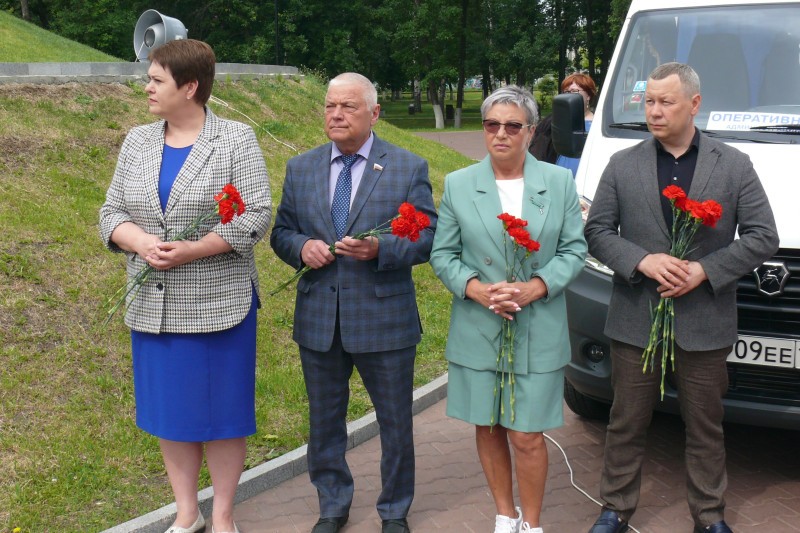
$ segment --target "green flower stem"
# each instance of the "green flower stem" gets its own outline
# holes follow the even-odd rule
[[[496,377],[500,377],[500,390],[498,391],[496,378],[494,394],[495,400],[499,401],[500,415],[505,415],[505,406],[503,402],[503,394],[507,391],[511,422],[515,421],[515,388],[514,359],[514,345],[517,325],[515,321],[503,318],[500,331],[498,335],[500,344],[496,360]],[[508,256],[509,248],[505,228],[503,234],[505,268],[506,272],[506,280],[509,284],[522,277],[522,267],[524,262],[531,254],[525,253],[525,259],[519,257],[520,246],[514,240],[513,245],[513,255],[510,261]],[[495,409],[492,409],[492,415],[490,421],[490,427],[495,425]]]
[[[643,373],[647,371],[654,372],[655,368],[655,358],[660,347],[661,351],[661,374],[660,391],[662,401],[664,396],[664,385],[667,362],[669,362],[674,372],[675,344],[674,322],[675,324],[674,299],[670,298],[661,298],[655,312],[651,307],[651,329],[648,344],[642,355]],[[671,199],[673,218],[670,255],[679,259],[683,260],[690,251],[691,244],[697,231],[702,224],[702,220],[694,217],[689,213],[676,208],[675,199]]]

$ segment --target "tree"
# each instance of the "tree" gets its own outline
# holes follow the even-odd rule
[[[457,78],[456,61],[457,26],[451,22],[460,19],[461,4],[459,0],[391,0],[385,3],[391,5],[395,14],[404,18],[398,24],[393,45],[393,55],[398,63],[403,65],[409,79],[421,80],[433,108],[437,129],[445,128],[439,89],[444,80]]]

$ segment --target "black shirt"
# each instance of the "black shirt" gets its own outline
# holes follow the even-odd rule
[[[676,185],[682,188],[688,196],[696,166],[699,149],[700,135],[699,130],[695,129],[695,133],[690,146],[684,154],[677,158],[664,149],[660,141],[656,140],[657,154],[657,176],[660,194],[668,185]],[[661,198],[662,209],[668,229],[672,227],[672,209],[670,201],[662,193]]]

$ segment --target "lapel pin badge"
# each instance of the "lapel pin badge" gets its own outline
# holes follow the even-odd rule
[[[540,215],[543,215],[543,206],[541,205],[535,201],[533,196],[530,196],[529,199],[531,202],[539,208]]]
[[[381,171],[383,170],[383,167],[380,165],[376,163],[374,163],[373,168],[374,170]]]

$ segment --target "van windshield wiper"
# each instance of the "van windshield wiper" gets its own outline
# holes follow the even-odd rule
[[[623,129],[627,129],[641,131],[648,131],[647,122],[622,122],[620,123],[612,123],[607,127],[614,128]]]
[[[785,134],[794,135],[800,135],[800,124],[784,124],[782,125],[775,125],[757,126],[751,127],[749,131],[767,131],[771,133]]]

